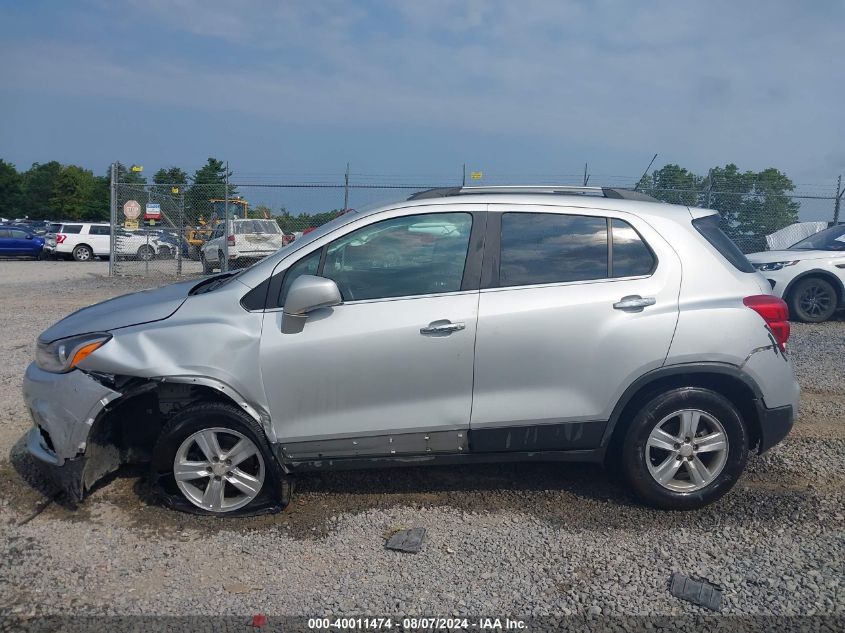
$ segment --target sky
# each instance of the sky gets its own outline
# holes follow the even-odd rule
[[[102,174],[113,160],[144,165],[147,176],[160,167],[179,165],[191,173],[211,155],[228,161],[239,182],[336,179],[350,162],[353,180],[448,184],[459,181],[463,163],[492,182],[572,181],[588,162],[592,184],[616,183],[639,176],[657,152],[657,166],[673,162],[704,174],[709,167],[734,162],[744,169],[780,168],[807,191],[830,191],[845,168],[845,82],[842,77],[845,3],[837,1],[789,2],[658,2],[534,0],[271,1],[137,0],[0,1],[0,157],[24,169],[34,162],[76,163]]]

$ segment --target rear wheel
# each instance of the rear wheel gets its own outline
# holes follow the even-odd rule
[[[747,431],[736,407],[728,400],[714,391],[695,387],[685,387],[671,390],[653,398],[638,413],[628,429],[622,450],[624,472],[631,487],[644,501],[659,508],[677,510],[696,509],[713,502],[730,490],[741,475],[746,463],[749,441]]]
[[[93,258],[93,253],[90,247],[84,244],[80,244],[75,247],[72,252],[72,255],[75,260],[80,262],[89,261]]]
[[[179,413],[165,426],[154,449],[153,460],[153,476],[163,490],[170,505],[178,509],[217,515],[241,514],[245,512],[282,510],[289,497],[289,485],[269,447],[263,432],[254,421],[236,407],[221,403],[204,403],[191,406]]]
[[[789,310],[792,317],[804,322],[816,323],[825,321],[832,317],[836,309],[837,301],[837,294],[833,285],[826,280],[819,277],[809,277],[799,280],[790,293],[789,300]]]

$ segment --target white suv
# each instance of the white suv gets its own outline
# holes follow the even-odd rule
[[[110,253],[110,225],[106,223],[68,222],[57,226],[55,233],[49,233],[46,237],[44,250],[51,255],[65,257],[72,257],[77,261],[91,261],[95,256],[108,257]]]
[[[807,322],[822,322],[831,318],[839,307],[845,307],[845,225],[837,225],[810,236],[783,250],[761,252],[747,255],[755,268],[766,276],[770,283],[774,294],[783,298],[788,304],[791,318]]]
[[[284,246],[284,234],[279,226],[274,220],[262,219],[236,219],[230,221],[228,240],[228,256],[230,267],[242,267],[271,255]],[[204,273],[209,273],[216,268],[221,268],[226,252],[224,225],[221,221],[215,228],[209,240],[201,247],[201,258]]]

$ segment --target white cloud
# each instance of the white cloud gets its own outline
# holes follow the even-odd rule
[[[391,3],[308,2],[139,1],[133,2],[128,19],[147,29],[166,28],[190,46],[193,36],[219,45],[220,55],[213,58],[147,54],[140,60],[80,42],[4,42],[0,51],[19,88],[63,94],[115,96],[306,124],[429,127],[451,133],[527,135],[547,142],[591,144],[622,150],[656,151],[687,158],[693,168],[734,159],[751,168],[774,164],[796,171],[845,169],[838,146],[844,129],[840,113],[845,87],[838,79],[841,44],[841,7],[768,2],[763,5],[722,2],[705,4],[602,2],[589,9],[579,2],[427,0]],[[235,69],[226,60],[229,49],[255,61]]]

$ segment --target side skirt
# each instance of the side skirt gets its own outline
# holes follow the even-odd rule
[[[599,462],[603,460],[605,451],[601,444],[602,435],[607,425],[607,421],[591,421],[527,425],[523,424],[507,427],[406,433],[382,435],[333,438],[274,444],[274,449],[284,468],[290,472],[311,470],[373,468],[435,464],[486,463],[530,461],[568,461]]]
[[[285,460],[279,455],[284,468],[290,473],[332,470],[347,470],[448,465],[525,462],[575,462],[602,463],[605,450],[598,448],[585,450],[518,452],[447,454],[433,455],[433,454],[417,455],[345,458],[299,461]]]

